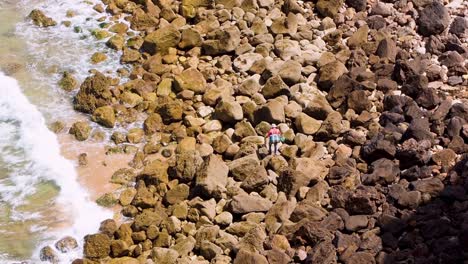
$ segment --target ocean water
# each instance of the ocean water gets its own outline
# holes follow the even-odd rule
[[[59,254],[60,263],[69,263],[82,254],[82,239],[85,234],[96,232],[101,221],[112,217],[113,213],[97,206],[90,198],[86,190],[77,182],[76,163],[66,159],[60,154],[61,148],[55,134],[48,130],[48,124],[56,120],[73,120],[86,117],[73,111],[71,102],[74,94],[62,91],[57,85],[63,71],[69,71],[81,82],[88,74],[89,69],[95,69],[110,74],[120,67],[118,63],[120,54],[105,47],[105,40],[97,40],[92,36],[91,31],[99,28],[98,18],[102,16],[91,8],[98,0],[87,1],[47,0],[36,1],[32,0],[15,1],[11,0],[0,0],[0,263],[17,263],[22,260],[31,263],[39,263],[39,250],[46,245],[52,246],[59,239],[69,234],[78,240],[80,247],[74,251],[66,254]],[[49,28],[37,28],[26,17],[33,8],[38,8],[58,22],[57,26]],[[105,52],[108,57],[107,62],[96,65],[90,64],[90,56],[97,51]],[[71,27],[61,24],[62,21],[70,21]]]

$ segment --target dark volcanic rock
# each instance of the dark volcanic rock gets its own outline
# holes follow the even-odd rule
[[[371,174],[366,174],[362,175],[362,182],[366,184],[372,184],[376,182],[382,183],[386,183],[386,184],[394,182],[399,175],[400,171],[399,166],[392,161],[384,158],[375,161],[371,164],[372,172]]]
[[[424,36],[429,36],[439,34],[447,28],[450,22],[450,17],[447,8],[442,4],[438,1],[435,1],[425,7],[419,14],[419,18],[417,21],[419,28],[419,32]]]
[[[371,140],[367,141],[365,145],[363,146],[361,151],[362,151],[363,158],[368,159],[366,160],[373,161],[382,158],[388,158],[390,159],[394,157],[396,152],[396,149],[392,142],[385,140],[382,134],[380,134],[376,136]]]
[[[367,1],[365,0],[346,0],[346,4],[351,7],[352,7],[358,12],[360,11],[364,11],[366,9]]]
[[[462,37],[466,35],[467,34],[468,26],[468,21],[466,18],[458,16],[453,21],[450,27],[450,28],[449,32],[458,36],[458,37]]]

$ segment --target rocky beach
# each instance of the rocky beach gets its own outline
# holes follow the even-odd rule
[[[105,0],[80,3],[80,9],[65,8],[58,17],[55,5],[39,6],[27,12],[28,26],[48,32],[57,28],[87,38],[89,49],[78,57],[87,62],[74,69],[57,61],[52,72],[59,100],[57,110],[68,115],[50,115],[46,119],[50,130],[56,133],[62,156],[75,162],[76,182],[85,188],[87,206],[98,204],[109,219],[98,219],[92,211],[82,210],[79,218],[69,220],[78,224],[93,222],[96,230],[63,234],[37,244],[37,256],[42,262],[84,264],[168,264],[177,263],[250,264],[325,263],[364,264],[411,263],[468,263],[468,2],[461,0],[328,0],[305,1],[293,0]],[[278,126],[284,139],[279,148],[279,155],[270,155],[265,137],[273,124]],[[0,64],[0,69],[10,76],[17,71],[13,64]],[[88,12],[78,21],[79,9]]]

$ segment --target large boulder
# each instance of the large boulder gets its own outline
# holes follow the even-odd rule
[[[185,70],[180,74],[175,77],[176,90],[177,89],[180,91],[188,90],[192,91],[196,93],[201,93],[205,92],[206,88],[206,81],[203,75],[197,69],[193,68],[190,68]]]
[[[202,193],[211,196],[217,195],[216,196],[220,197],[221,193],[225,192],[228,178],[229,168],[222,159],[218,156],[212,154],[206,158],[201,168],[197,173],[196,178],[196,187],[201,189]]]
[[[267,80],[262,90],[262,94],[263,94],[265,98],[274,98],[281,95],[289,95],[290,93],[289,88],[283,80],[280,75],[275,75]]]
[[[114,127],[116,119],[113,107],[111,106],[104,106],[97,108],[94,112],[92,118],[92,120],[106,127],[110,128]]]
[[[214,39],[206,40],[202,45],[204,53],[208,55],[217,55],[222,54],[233,51],[239,46],[240,42],[240,38],[241,34],[239,29],[235,25],[230,27],[216,31],[214,35]]]
[[[260,107],[254,112],[254,118],[255,124],[257,124],[263,121],[270,123],[280,123],[285,121],[285,117],[284,106],[282,103],[277,100],[272,100]]]
[[[419,33],[424,36],[429,36],[439,34],[443,32],[449,25],[450,21],[450,16],[447,8],[443,4],[438,1],[434,1],[427,5],[419,14],[419,18],[417,21]]]
[[[157,30],[147,35],[144,40],[143,49],[151,54],[155,54],[157,52],[166,52],[169,48],[173,47],[177,47],[177,46],[181,39],[181,33],[177,29],[177,28],[171,25],[168,25]]]
[[[318,83],[320,87],[320,88],[328,90],[334,83],[339,77],[348,72],[345,65],[339,61],[333,61],[321,67],[320,70],[319,78]]]
[[[224,122],[229,123],[234,123],[234,122],[242,120],[243,116],[243,111],[241,105],[236,101],[232,100],[228,101],[222,100],[216,106],[215,110],[215,114],[216,118]]]
[[[83,250],[84,256],[93,259],[100,259],[109,256],[110,252],[110,248],[111,240],[109,236],[105,234],[91,234],[93,235],[88,235],[84,237],[85,242],[84,245]]]
[[[112,94],[110,90],[110,80],[105,76],[102,73],[96,72],[95,75],[86,78],[84,82],[81,84],[79,92],[76,95],[74,99],[74,108],[79,111],[87,113],[93,113],[95,109],[102,106],[109,105],[112,103]]]
[[[57,21],[56,23],[52,18],[46,16],[41,10],[35,9],[33,10],[32,10],[28,17],[29,17],[36,26],[43,27],[48,27],[57,25]]]
[[[244,190],[249,191],[258,191],[262,189],[268,182],[268,175],[265,169],[261,164],[256,154],[252,154],[233,160],[229,165],[229,169],[231,174],[235,180],[242,182],[241,186]]]
[[[295,124],[299,132],[303,133],[307,135],[312,135],[316,133],[320,128],[321,126],[321,122],[307,115],[307,114],[302,113],[295,119]]]

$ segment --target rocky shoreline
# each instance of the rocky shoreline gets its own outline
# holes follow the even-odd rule
[[[116,70],[117,75],[130,79],[124,82],[95,71],[80,85],[73,102],[76,110],[89,114],[91,120],[107,128],[136,126],[124,133],[113,132],[108,153],[127,151],[135,154],[129,168],[116,170],[111,181],[123,185],[117,194],[105,194],[99,202],[104,205],[120,204],[128,221],[119,225],[111,218],[101,224],[100,233],[85,236],[84,257],[72,263],[342,263],[466,263],[468,248],[468,174],[468,7],[464,1],[401,0],[397,1],[333,0],[304,1],[288,0],[175,0],[153,1],[106,0],[93,7],[98,12],[112,16],[113,23],[104,23],[94,36],[106,38],[108,47],[122,52],[121,63],[127,66]],[[274,122],[286,137],[278,156],[270,156],[265,145],[265,135]],[[92,132],[88,121],[74,123],[69,132],[79,140],[87,140]],[[38,26],[56,26],[56,22],[36,12],[30,16]],[[67,72],[60,83],[66,90],[75,91],[79,84]],[[97,53],[90,58],[94,63],[106,63],[106,54]],[[53,251],[43,254],[43,260],[55,262]]]

